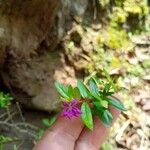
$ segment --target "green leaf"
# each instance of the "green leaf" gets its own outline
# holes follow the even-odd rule
[[[99,97],[100,97],[99,93],[99,89],[94,79],[90,79],[90,83],[89,81],[90,87],[90,91],[93,97],[95,97],[95,98],[100,100]]]
[[[105,110],[107,109],[103,110],[102,111],[99,116],[99,117],[106,126],[109,126],[111,124],[113,117],[111,113],[110,114],[109,110]]]
[[[80,100],[81,99],[81,95],[79,90],[76,86],[74,89],[74,98],[78,98]]]
[[[104,95],[109,96],[110,96],[114,94],[116,92],[108,92]]]
[[[103,95],[108,96],[110,96],[115,93],[113,88],[112,87],[111,83],[105,83],[104,86]]]
[[[49,127],[53,125],[53,124],[56,120],[56,116],[54,116],[49,119],[46,118],[42,120],[42,123],[47,127]]]
[[[110,106],[111,105],[115,107],[120,110],[125,111],[126,111],[126,109],[123,105],[122,103],[117,100],[114,100],[107,98],[107,100]]]
[[[115,92],[116,90],[117,92],[117,88],[112,79],[108,72],[104,69],[103,68],[103,73],[104,73],[107,79],[110,83],[110,84]]]
[[[37,138],[36,136],[37,140],[40,140],[43,136],[45,132],[45,129],[40,128],[37,132]]]
[[[82,114],[81,115],[82,119],[84,123],[88,128],[92,130],[93,128],[93,122],[92,113],[90,108],[87,102],[84,102],[81,107]]]
[[[46,119],[46,118],[42,120],[42,123],[47,127],[49,127],[49,119]]]
[[[74,97],[74,88],[70,85],[68,88],[68,94],[70,99],[73,99]]]
[[[2,92],[0,92],[0,108],[4,108],[8,106],[11,102],[12,99],[13,101],[13,97],[11,97],[9,93],[7,94],[6,94]]]
[[[102,100],[101,102],[100,100],[101,105],[105,108],[108,108],[108,102],[106,100]]]
[[[101,101],[95,100],[93,102],[94,106],[98,109],[101,109],[102,107],[101,103],[99,102]]]
[[[108,102],[105,100],[97,101],[99,100],[94,100],[93,103],[97,108],[97,109],[101,109],[102,107],[107,108],[108,108]]]
[[[63,84],[62,84],[58,82],[55,82],[55,86],[57,90],[63,98],[69,99],[68,92],[67,86],[66,88]]]
[[[110,83],[106,83],[103,91],[104,93],[108,93],[110,91],[111,85]]]
[[[90,90],[96,93],[99,93],[99,90],[97,85],[94,79],[92,77],[89,82],[90,86],[89,84],[90,88]]]
[[[98,116],[100,120],[105,124],[103,125],[109,126],[111,124],[113,117],[111,113],[110,114],[109,110],[106,109],[101,107],[101,109],[98,105],[98,107],[96,106],[95,105],[93,109],[92,107],[92,111],[94,115]]]
[[[90,97],[91,96],[89,91],[87,87],[79,80],[78,81],[77,86],[80,92],[82,97],[85,98]]]

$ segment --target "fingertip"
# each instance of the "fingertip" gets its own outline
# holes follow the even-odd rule
[[[39,142],[36,146],[35,149],[38,150],[42,149],[43,150],[53,149],[59,146],[59,144],[62,148],[67,149],[72,149],[74,146],[76,139],[78,139],[79,136],[83,128],[83,124],[80,117],[75,117],[70,119],[60,116],[59,115],[56,121],[53,126],[49,128],[46,132],[44,136]]]

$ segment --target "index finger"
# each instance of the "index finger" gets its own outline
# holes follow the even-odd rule
[[[70,120],[66,118],[59,117],[53,126],[49,129],[47,131],[44,136],[35,147],[34,150],[48,150],[52,149],[63,150],[73,150],[75,145],[75,142],[78,138],[84,126],[80,118],[73,118]]]

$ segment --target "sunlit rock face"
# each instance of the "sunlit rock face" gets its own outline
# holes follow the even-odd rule
[[[17,57],[28,57],[36,50],[39,45],[40,41],[41,43],[45,38],[49,32],[49,31],[54,24],[54,20],[58,9],[59,4],[59,0],[54,1],[52,0],[45,0],[47,1],[41,0],[30,0],[25,1],[21,0],[17,0],[13,1],[14,0],[6,1],[1,2],[0,6],[1,12],[0,11],[1,16],[0,23],[0,27],[3,31],[4,32],[0,35],[0,39],[4,41],[0,43],[2,44],[8,48],[11,54]]]
[[[58,108],[58,104],[56,102],[58,96],[54,88],[54,81],[58,79],[58,80],[63,81],[67,80],[67,76],[65,72],[65,67],[62,60],[61,61],[60,52],[54,50],[59,42],[63,37],[68,29],[71,28],[72,22],[72,16],[78,16],[82,17],[84,14],[88,4],[88,0],[22,0],[2,0],[0,3],[0,62],[1,74],[4,84],[8,87],[10,91],[16,99],[26,106],[32,108],[48,111],[54,110]],[[74,71],[70,77],[74,79]]]

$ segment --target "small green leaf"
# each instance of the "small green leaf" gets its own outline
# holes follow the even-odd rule
[[[12,100],[14,99],[10,96],[9,92],[8,94],[6,94],[2,92],[0,92],[0,108],[4,108],[8,106],[9,104],[10,106],[11,100]]]
[[[125,111],[126,111],[126,110],[122,103],[117,100],[114,100],[107,98],[108,103],[113,106],[120,110]]]
[[[70,99],[73,99],[74,97],[74,88],[70,85],[69,84],[68,90],[68,94]]]
[[[91,78],[89,83],[90,85],[90,90],[94,92],[95,93],[99,94],[99,89],[97,85],[97,84],[93,78]]]
[[[89,81],[90,87],[90,91],[93,97],[97,99],[99,99],[100,95],[99,96],[100,92],[99,94],[99,89],[94,79],[90,79],[90,83]]]
[[[47,127],[49,127],[49,119],[46,119],[46,118],[42,120],[42,123]]]
[[[45,132],[45,129],[39,128],[39,130],[37,132],[37,138],[36,136],[37,140],[40,140],[43,136]]]
[[[98,109],[101,109],[102,107],[100,101],[96,100],[93,101],[94,106]]]
[[[104,100],[101,101],[95,100],[94,99],[93,103],[96,107],[98,109],[102,109],[104,106],[104,108],[108,108],[108,102]]]
[[[108,93],[110,91],[111,85],[110,83],[106,83],[103,91],[104,93]]]
[[[63,84],[62,84],[58,82],[55,82],[55,86],[58,92],[59,92],[61,96],[67,99],[69,99],[68,92],[67,86],[66,88]]]
[[[110,111],[104,108],[100,108],[96,106],[94,106],[94,108],[92,110],[93,114],[99,117],[99,119],[105,124],[103,125],[109,126],[111,124],[113,117],[111,113],[109,112]]]
[[[85,98],[90,97],[91,96],[89,91],[87,87],[79,80],[78,81],[77,86],[80,92],[82,97]]]
[[[87,102],[84,102],[81,107],[82,114],[81,115],[82,119],[84,123],[88,128],[92,130],[93,128],[93,122],[92,113],[90,108]]]
[[[81,99],[81,95],[79,90],[76,86],[74,89],[74,98],[76,98]]]
[[[54,116],[49,119],[46,118],[42,120],[42,123],[47,127],[49,127],[53,125],[53,124],[56,120],[56,116]]]
[[[112,121],[113,118],[112,113],[108,110],[106,110],[106,112],[108,116]]]
[[[107,69],[103,69],[103,73],[104,73],[107,79],[110,83],[110,84],[115,92],[116,90],[117,92],[117,87],[114,83],[114,82],[109,74],[106,70]]]
[[[108,92],[104,95],[109,96],[110,96],[114,94],[116,92]]]
[[[99,116],[99,117],[106,126],[109,126],[111,124],[113,117],[111,113],[107,110],[102,110],[102,111]]]
[[[106,100],[102,100],[101,102],[100,100],[101,105],[105,108],[108,108],[108,102]]]

